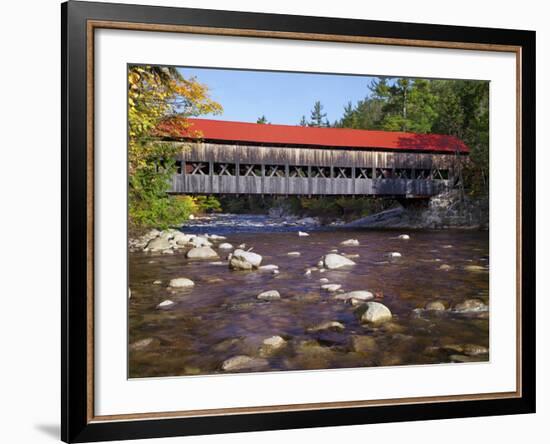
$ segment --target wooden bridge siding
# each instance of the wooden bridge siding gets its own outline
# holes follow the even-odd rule
[[[307,167],[318,166],[356,168],[408,168],[425,169],[438,168],[449,169],[449,174],[452,175],[454,155],[360,151],[327,149],[273,147],[199,143],[191,144],[182,143],[182,151],[179,159],[185,162],[196,161],[209,162],[211,171],[214,163],[255,164],[262,165],[262,171],[268,165],[295,165]],[[253,194],[347,195],[360,194],[400,195],[431,195],[437,192],[436,188],[446,186],[446,181],[438,181],[407,179],[338,179],[287,177],[222,176],[214,175],[191,175],[183,173],[173,177],[172,184],[172,192],[178,193]]]
[[[438,181],[407,179],[323,179],[313,178],[309,179],[303,178],[265,178],[262,187],[262,178],[240,177],[237,187],[237,177],[223,176],[191,176],[175,175],[172,181],[172,193],[185,193],[190,192],[200,194],[262,194],[293,195],[381,195],[396,196],[401,195],[426,196],[435,194],[447,185],[447,181]],[[213,179],[211,184],[209,178]]]
[[[180,143],[182,149],[180,160],[189,161],[201,160],[206,161],[248,164],[282,165],[287,164],[309,166],[347,166],[366,167],[371,166],[379,168],[450,168],[454,155],[420,153],[380,152],[353,150],[273,147],[253,146],[241,146],[222,144],[210,144],[206,143],[192,144]]]

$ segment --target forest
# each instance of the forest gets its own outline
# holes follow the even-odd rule
[[[159,122],[176,134],[185,124],[185,117],[222,114],[223,106],[211,98],[208,86],[199,82],[196,78],[185,79],[176,68],[133,65],[128,69],[128,102],[129,222],[130,230],[151,227],[165,228],[187,219],[190,214],[215,211],[246,212],[267,212],[272,205],[279,203],[270,198],[262,199],[218,198],[199,196],[171,196],[167,194],[169,179],[175,171],[176,148],[166,143],[157,143],[159,138],[171,135],[158,133]],[[365,97],[355,103],[346,103],[340,118],[330,122],[320,100],[314,103],[308,118],[304,115],[298,124],[304,126],[347,128],[455,135],[471,148],[470,159],[463,171],[463,181],[465,190],[471,198],[485,197],[488,193],[489,173],[489,83],[485,81],[421,79],[378,77],[365,84]],[[291,210],[303,214],[326,214],[332,217],[354,217],[385,208],[392,202],[378,202],[373,199],[329,198],[306,199],[295,198],[287,204]],[[260,124],[269,124],[267,111],[256,120]]]

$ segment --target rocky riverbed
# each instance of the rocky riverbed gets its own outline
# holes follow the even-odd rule
[[[425,230],[409,231],[346,229],[336,226],[320,228],[318,220],[261,216],[216,215],[208,218],[197,218],[180,229],[155,230],[129,242],[129,377],[148,377],[260,371],[270,371],[475,362],[489,360],[489,280],[488,231]]]

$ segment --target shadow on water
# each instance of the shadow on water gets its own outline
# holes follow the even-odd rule
[[[305,227],[272,220],[264,216],[235,216],[221,215],[209,220],[194,221],[182,230],[188,233],[205,233],[222,235],[234,246],[244,244],[263,256],[263,264],[279,265],[279,274],[263,271],[232,271],[227,267],[226,253],[219,249],[220,260],[186,260],[184,248],[171,255],[134,252],[130,254],[130,286],[133,294],[129,304],[130,377],[190,375],[219,373],[223,362],[231,357],[244,355],[257,359],[254,371],[271,371],[397,365],[435,364],[454,362],[488,361],[489,323],[487,311],[461,312],[450,309],[470,298],[489,304],[489,252],[488,232],[472,231],[409,231],[410,240],[398,239],[399,232],[330,228],[316,229],[308,227],[309,236],[299,237],[296,232]],[[392,321],[377,325],[361,323],[357,307],[339,300],[321,287],[324,281],[342,285],[342,291],[367,290],[392,311]],[[356,265],[343,269],[305,272],[308,268],[315,267],[322,256],[335,249],[352,257]],[[177,277],[187,277],[195,282],[194,288],[177,291],[168,288],[169,281]],[[266,353],[263,340],[279,335],[285,342],[277,351]],[[259,292],[276,289],[281,295],[281,300],[263,301],[256,299]],[[446,311],[424,311],[427,303],[439,301]],[[343,327],[317,330],[313,328],[327,322],[339,322]],[[157,311],[156,306],[167,298],[176,303],[168,309]],[[342,246],[341,242],[350,238],[359,240],[358,246]],[[400,252],[402,257],[390,258],[389,252]],[[288,256],[291,251],[298,251],[300,256]]]

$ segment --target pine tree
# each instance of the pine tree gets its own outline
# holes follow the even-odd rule
[[[268,124],[270,123],[267,119],[265,115],[262,115],[262,116],[258,118],[256,123],[259,124]]]
[[[326,119],[327,114],[323,112],[323,107],[320,101],[316,101],[313,108],[311,112],[309,126],[315,127],[319,127],[328,126],[328,122]]]

